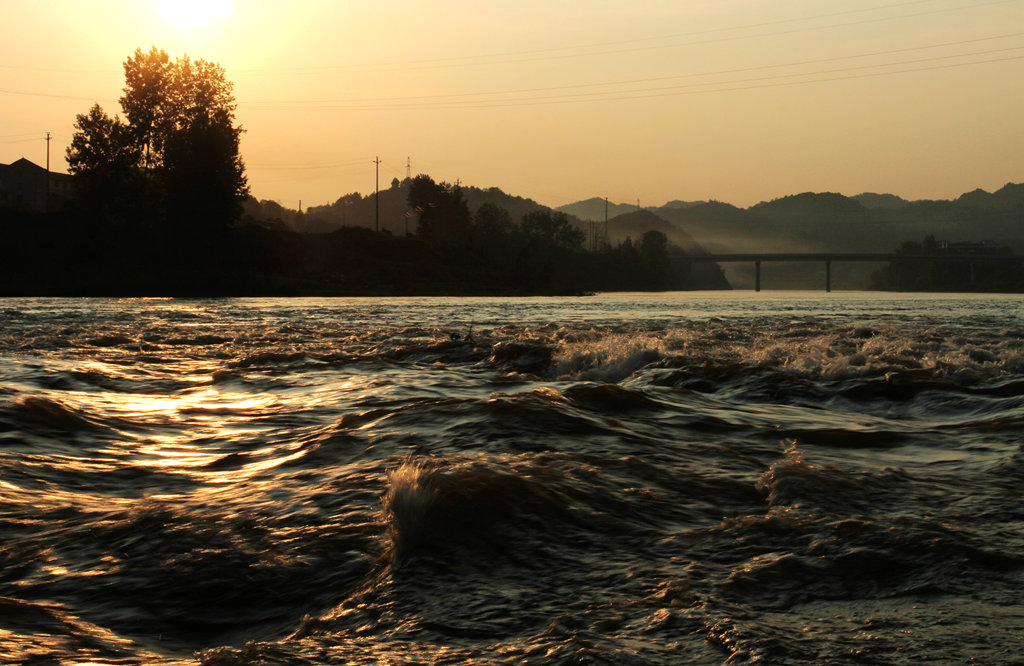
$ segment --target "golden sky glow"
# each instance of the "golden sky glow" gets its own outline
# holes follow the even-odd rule
[[[163,17],[172,24],[182,28],[194,28],[217,18],[227,19],[234,13],[234,3],[230,0],[156,0],[158,9]]]
[[[1024,177],[1024,0],[861,0],[583,1],[494,3],[475,0],[354,2],[327,0],[206,2],[53,0],[43,3],[0,0],[4,19],[0,28],[0,163],[24,157],[45,163],[45,132],[52,132],[51,165],[61,171],[75,116],[96,101],[113,114],[123,85],[122,61],[138,47],[217,61],[235,84],[239,120],[247,131],[241,145],[254,195],[291,206],[327,203],[350,191],[373,192],[375,155],[381,156],[381,183],[405,176],[407,156],[414,172],[482,187],[495,187],[554,206],[593,196],[656,205],[675,199],[717,199],[743,206],[801,191],[890,192],[909,198],[950,198],[977,187],[991,190]]]

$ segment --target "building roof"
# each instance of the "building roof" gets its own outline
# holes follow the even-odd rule
[[[49,172],[43,167],[35,163],[23,157],[9,164],[4,164],[0,163],[0,174],[1,174],[12,168],[41,172],[47,172],[51,180],[69,180],[73,177],[69,174],[50,170]]]

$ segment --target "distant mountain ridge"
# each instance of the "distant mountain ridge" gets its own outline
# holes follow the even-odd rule
[[[769,252],[890,252],[906,241],[919,241],[928,236],[952,242],[993,242],[1024,254],[1024,184],[1010,183],[994,192],[977,189],[950,200],[907,200],[892,194],[864,193],[849,197],[835,192],[806,192],[782,197],[744,208],[720,201],[672,201],[658,207],[639,208],[630,204],[607,203],[608,240],[614,245],[630,237],[635,244],[651,229],[664,233],[672,243],[689,252],[732,253]],[[270,202],[250,203],[249,211],[253,219],[274,219],[297,231],[323,233],[345,226],[375,227],[379,220],[380,229],[401,237],[416,230],[416,215],[407,206],[408,184],[395,181],[389,189],[380,191],[379,207],[373,195],[347,194],[331,205],[311,207],[301,214]],[[471,213],[487,202],[507,210],[514,221],[535,210],[551,210],[538,202],[491,188],[461,187]],[[553,209],[566,214],[582,229],[603,238],[606,200],[596,197]],[[839,288],[863,288],[873,266],[861,264],[833,269]],[[776,269],[775,288],[816,286],[818,278],[797,280],[795,269]],[[750,267],[724,265],[734,286],[748,286]]]
[[[756,204],[745,209],[736,207],[731,204],[723,204],[736,210],[804,208],[811,207],[818,208],[820,212],[831,207],[836,211],[859,212],[861,208],[868,210],[894,210],[921,203],[934,204],[948,203],[992,209],[1007,210],[1024,205],[1024,184],[1009,183],[992,193],[979,188],[950,200],[908,200],[891,193],[863,193],[851,196],[828,192],[823,193],[807,192],[785,196]],[[555,207],[554,210],[567,213],[585,221],[604,221],[605,199],[595,197]],[[672,200],[660,206],[647,206],[642,209],[656,212],[668,209],[674,210],[696,208],[710,204],[722,204],[716,200],[697,201]],[[608,202],[608,219],[640,209],[633,204]]]
[[[395,179],[389,188],[380,190],[377,196],[372,193],[365,195],[357,193],[346,194],[330,204],[310,206],[304,211],[297,211],[285,208],[275,202],[250,200],[245,208],[247,213],[253,220],[275,220],[287,227],[302,233],[329,233],[343,227],[361,227],[385,231],[397,236],[403,236],[416,231],[417,220],[416,213],[408,207],[409,181],[399,181]],[[508,194],[496,187],[486,188],[464,186],[460,188],[471,214],[485,204],[492,204],[505,209],[516,222],[525,214],[549,208],[530,199]],[[580,224],[579,220],[571,218],[575,223]]]
[[[599,222],[644,209],[634,204],[612,203],[602,198],[595,197],[567,205],[556,207],[552,210],[565,213],[585,222]]]
[[[990,242],[1024,254],[1024,184],[1010,183],[994,192],[977,189],[950,200],[907,200],[892,194],[864,193],[850,197],[834,192],[793,194],[743,208],[719,201],[693,202],[681,207],[675,202],[646,210],[692,238],[697,245],[713,253],[801,252],[891,252],[907,241],[920,241],[928,236],[952,242]],[[774,264],[765,275],[771,288],[819,288],[823,277],[807,272],[824,270],[820,267]],[[840,288],[864,288],[874,267],[868,264],[833,266],[833,276]],[[752,286],[752,267],[740,265],[723,265],[732,284],[737,287]],[[557,209],[586,219],[587,208],[570,203]],[[674,232],[665,231],[681,247]],[[635,234],[640,230],[633,224],[629,231]],[[651,226],[663,230],[661,224]]]
[[[909,201],[898,196],[891,194],[862,193],[851,198],[857,201],[863,206],[868,209],[895,209],[902,208],[909,205]]]
[[[858,201],[840,194],[831,192],[821,193],[805,192],[757,204],[749,209],[763,216],[797,216],[818,215],[824,216],[833,215],[856,215],[864,213],[868,210]]]
[[[999,210],[1012,210],[1021,208],[1024,204],[1024,184],[1017,184],[1009,183],[992,194],[980,188],[962,195],[954,202],[960,205]]]

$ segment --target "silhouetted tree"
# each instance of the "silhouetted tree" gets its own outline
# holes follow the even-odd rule
[[[137,144],[129,136],[131,129],[116,116],[112,118],[105,113],[99,104],[95,104],[87,114],[76,115],[75,130],[67,155],[69,170],[76,175],[79,194],[87,208],[109,215],[115,210],[123,210],[127,203],[126,199],[138,199],[141,195],[141,179],[137,168],[140,156]]]
[[[475,234],[481,238],[497,238],[508,235],[513,227],[511,216],[507,210],[497,205],[490,203],[484,203],[478,209],[474,215],[473,221]]]
[[[638,252],[642,262],[645,275],[645,288],[660,289],[665,288],[667,280],[667,271],[669,262],[668,249],[668,238],[664,233],[658,230],[649,230],[643,234],[639,247]]]
[[[910,256],[906,259],[892,262],[872,274],[871,289],[893,289],[903,291],[992,291],[996,292],[1021,291],[1024,287],[1024,269],[1017,263],[997,263],[975,262],[960,253],[942,245],[929,235],[922,242],[912,241],[903,241],[895,253]],[[982,247],[978,243],[972,250],[992,256],[1014,256],[1009,247]]]
[[[474,214],[471,234],[473,249],[473,257],[480,268],[491,280],[506,280],[514,267],[516,251],[512,236],[514,227],[510,213],[505,209],[492,203],[483,203]]]
[[[163,177],[168,214],[180,225],[207,229],[238,219],[248,189],[239,152],[240,131],[233,127],[223,110],[210,114],[200,109],[189,117],[184,125],[165,139],[163,147]]]
[[[88,114],[77,116],[76,131],[66,154],[70,172],[79,177],[79,189],[94,197],[144,199],[156,217],[168,217],[180,225],[197,223],[226,225],[238,218],[249,192],[238,145],[242,129],[234,125],[235,104],[230,83],[219,65],[201,60],[192,61],[186,56],[172,61],[165,52],[154,47],[148,53],[138,49],[124,64],[126,85],[120,103],[126,120],[110,119],[97,104]],[[118,194],[107,191],[114,185],[122,187]]]
[[[418,218],[417,233],[426,239],[449,245],[467,244],[470,225],[470,215],[468,206],[459,187],[444,182],[436,183],[429,176],[421,174],[415,177],[410,184],[407,200],[410,207],[417,212]]]
[[[577,250],[582,248],[585,238],[584,232],[570,223],[567,216],[563,213],[546,210],[538,210],[525,214],[520,225],[522,232],[533,241],[569,250]]]
[[[582,231],[570,223],[566,215],[548,210],[536,210],[524,215],[518,229],[519,241],[513,274],[517,287],[553,293],[564,293],[578,291],[585,278],[580,268],[583,259],[582,248],[585,236]]]

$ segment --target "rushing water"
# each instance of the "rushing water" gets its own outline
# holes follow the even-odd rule
[[[908,296],[873,294],[674,294],[535,299],[0,300],[0,663],[436,664],[1019,663],[1024,650],[1024,300],[1016,296]]]

